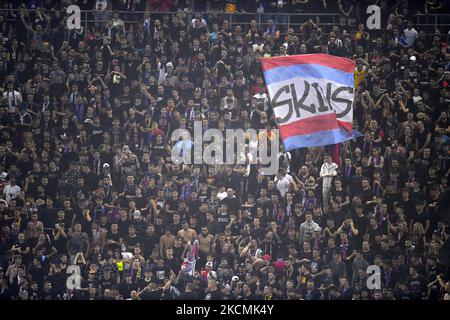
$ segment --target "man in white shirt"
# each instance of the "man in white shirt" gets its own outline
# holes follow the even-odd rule
[[[160,61],[158,64],[159,75],[158,80],[158,85],[163,85],[165,81],[169,71],[170,68],[172,72],[173,70],[173,63],[171,62],[167,62],[164,67],[161,63]]]
[[[416,29],[412,27],[414,26],[413,25],[412,21],[408,21],[407,26],[407,28],[403,31],[405,36],[405,40],[408,47],[412,47],[413,46],[415,41],[418,37],[418,33]]]
[[[284,165],[285,167],[287,164],[286,171],[286,172],[290,172],[290,161],[292,157],[292,156],[290,152],[286,152],[283,144],[281,144],[280,147],[280,151],[277,155],[277,160],[279,161],[279,165],[280,167]]]
[[[329,203],[329,196],[333,177],[337,175],[337,170],[338,166],[336,163],[332,162],[332,159],[330,155],[326,154],[324,158],[325,161],[321,168],[320,173],[320,178],[321,176],[323,182],[322,186],[323,202],[323,207],[325,212],[327,212]]]
[[[5,199],[9,206],[11,200],[17,198],[18,195],[21,190],[21,188],[17,185],[16,184],[15,178],[10,178],[10,180],[9,184],[6,185],[3,191],[3,192],[5,195]]]
[[[255,98],[257,101],[258,105],[260,105],[263,107],[263,111],[267,111],[268,109],[268,97],[266,93],[262,92],[263,93],[257,93],[252,97]]]
[[[14,84],[12,83],[8,83],[7,85],[7,89],[3,94],[3,98],[7,100],[8,108],[8,112],[11,113],[15,113],[17,109],[17,106],[22,103],[22,97],[21,93],[15,90],[14,89]]]
[[[193,28],[202,27],[206,27],[207,25],[206,20],[202,18],[200,13],[196,13],[194,17],[191,21],[192,26]],[[200,22],[196,27],[196,20],[199,20]]]
[[[294,183],[293,177],[286,173],[285,169],[283,169],[283,168],[278,170],[277,175],[274,180],[275,181],[277,190],[280,191],[281,196],[284,198],[289,188],[290,183]]]

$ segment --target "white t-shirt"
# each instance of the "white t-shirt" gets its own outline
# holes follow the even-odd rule
[[[10,200],[17,198],[18,195],[21,190],[21,188],[17,185],[12,186],[9,184],[7,185],[6,185],[3,192],[5,195],[5,199],[9,206],[10,203]]]
[[[227,195],[226,191],[222,192],[217,194],[217,198],[220,200],[222,200],[227,197]]]
[[[410,30],[406,28],[404,31],[405,36],[405,40],[407,44],[408,47],[412,47],[415,41],[418,37],[418,32],[413,28],[410,29]]]
[[[205,27],[207,25],[206,20],[202,18],[201,21],[201,27]],[[195,18],[191,20],[192,27],[195,27],[195,21],[196,19]]]
[[[325,162],[321,167],[320,176],[326,178],[331,178],[330,175],[332,176],[336,176],[337,174],[337,170],[338,166],[337,164],[333,162],[330,164],[329,164]]]
[[[22,99],[21,93],[13,89],[12,93],[11,91],[7,91],[3,93],[3,98],[6,98],[8,102],[8,111],[9,113],[13,113],[17,111],[16,110],[17,106]]]
[[[284,198],[289,188],[289,184],[292,182],[294,182],[292,176],[291,176],[288,174],[287,174],[281,179],[275,178],[274,181],[276,183],[276,187],[278,191],[279,190],[283,198]]]
[[[258,103],[261,103],[263,106],[263,110],[266,111],[267,111],[268,107],[268,98],[266,93],[258,93],[254,95],[253,98],[256,98]]]

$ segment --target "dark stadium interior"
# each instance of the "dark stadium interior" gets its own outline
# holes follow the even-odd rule
[[[450,300],[450,46],[450,2],[443,0],[263,0],[247,1],[229,0],[78,0],[0,0],[0,300]],[[223,134],[228,129],[277,129],[260,58],[321,53],[354,60],[353,128],[362,136],[334,145],[283,150],[271,155],[280,165],[275,175],[264,175],[264,166],[258,163],[238,164],[174,164],[171,154],[187,141],[172,141],[171,136],[177,128],[193,132],[195,121],[201,121],[202,130],[217,129]]]

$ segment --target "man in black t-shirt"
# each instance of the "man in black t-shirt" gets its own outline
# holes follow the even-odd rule
[[[358,193],[359,193],[362,201],[363,206],[367,209],[371,208],[375,202],[373,201],[374,195],[373,191],[370,187],[369,180],[368,178],[363,178],[362,180],[361,187]]]
[[[415,208],[410,217],[410,229],[411,231],[415,223],[419,223],[423,226],[425,234],[426,233],[427,233],[429,229],[430,225],[430,219],[428,213],[425,209],[426,201],[418,198],[415,202]]]
[[[136,247],[138,246],[142,246],[142,241],[139,235],[136,234],[136,228],[134,225],[130,225],[128,228],[128,233],[125,237],[124,239],[124,243],[126,244],[128,250],[132,252],[133,252]]]
[[[103,270],[103,275],[100,279],[98,283],[100,290],[101,293],[104,293],[105,289],[111,289],[112,286],[117,284],[117,280],[116,280],[112,277],[111,270],[109,267],[105,267]]]
[[[204,299],[205,300],[222,300],[223,298],[223,296],[217,285],[217,284],[216,280],[211,280],[209,281],[208,282],[208,286],[206,291],[206,295]]]
[[[410,275],[407,280],[408,286],[409,284],[410,295],[413,300],[420,300],[422,297],[425,291],[427,283],[426,279],[421,275],[420,275],[415,267],[411,266],[409,269],[409,275]]]
[[[355,244],[356,248],[361,248],[363,240],[368,231],[369,225],[369,220],[364,214],[363,207],[362,205],[358,205],[356,206],[355,207],[355,213],[353,216],[353,220],[355,228],[358,230],[358,234],[354,236]]]
[[[260,297],[256,294],[253,291],[249,284],[245,283],[242,287],[242,295],[240,296],[238,296],[238,300],[260,300]]]
[[[161,300],[162,296],[163,295],[165,290],[161,287],[158,288],[157,284],[154,282],[150,282],[149,285],[140,291],[139,295],[142,300]]]
[[[163,284],[164,280],[170,276],[170,269],[166,266],[164,265],[164,261],[160,256],[156,261],[156,265],[153,269],[153,271],[155,275],[155,282],[159,284]]]
[[[237,215],[240,210],[240,202],[236,196],[234,191],[233,188],[228,188],[226,191],[227,195],[228,196],[221,201],[222,204],[226,204],[229,212]]]
[[[362,180],[364,179],[363,175],[362,174],[362,168],[361,166],[357,166],[355,170],[355,175],[351,176],[349,179],[349,187],[351,195],[358,194],[361,189]]]
[[[226,203],[222,203],[217,214],[217,220],[220,230],[218,231],[223,232],[224,232],[226,226],[229,224],[230,220],[230,212]]]

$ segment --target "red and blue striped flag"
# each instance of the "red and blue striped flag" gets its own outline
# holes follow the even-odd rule
[[[310,147],[336,144],[361,135],[352,128],[353,116],[354,84],[354,74],[355,64],[352,60],[324,54],[306,54],[302,55],[273,57],[261,59],[265,78],[273,110],[285,148],[289,150],[305,147]]]

